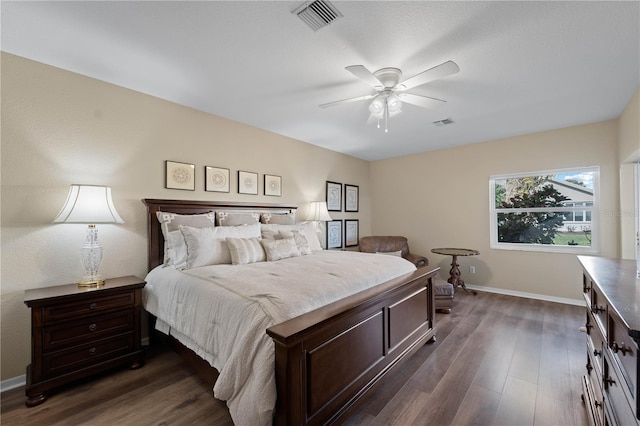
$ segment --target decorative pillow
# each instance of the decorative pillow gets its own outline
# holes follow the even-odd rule
[[[263,245],[266,255],[268,261],[276,261],[282,259],[301,256],[300,252],[298,249],[294,238],[283,238],[285,239],[273,240],[261,240],[261,244]]]
[[[226,239],[231,256],[232,265],[246,264],[258,262],[262,262],[266,260],[265,252],[259,238],[228,238]]]
[[[376,254],[390,255],[393,256],[402,257],[402,250],[397,250],[399,251],[385,252],[376,252]]]
[[[262,213],[260,219],[260,221],[265,224],[295,225],[295,215],[291,213],[282,214]]]
[[[306,238],[298,231],[292,231],[293,237],[297,247],[301,254],[302,255],[309,255],[313,253],[309,247],[309,244]]]
[[[187,249],[187,255],[184,267],[187,269],[202,266],[218,264],[232,264],[231,254],[227,243],[226,238],[260,238],[260,225],[256,223],[255,225],[228,226],[224,227],[206,228],[196,228],[185,226],[180,226],[180,230],[183,234]]]
[[[292,231],[296,230],[307,239],[308,244],[311,251],[321,251],[323,250],[312,222],[306,222],[301,224],[291,225],[261,224],[261,230],[263,239],[278,239],[277,235],[274,237],[274,231],[280,235],[280,238],[292,238],[293,236]]]
[[[164,265],[177,265],[186,261],[186,246],[183,238],[178,226],[183,225],[198,228],[215,227],[215,216],[214,212],[201,214],[183,215],[173,213],[158,211],[156,215],[161,227],[165,242],[165,250]],[[173,237],[168,234],[174,232]],[[179,253],[183,254],[181,259]]]
[[[254,213],[249,212],[245,213],[232,213],[221,211],[217,211],[216,214],[217,220],[217,224],[221,226],[230,226],[245,225],[259,223],[260,216],[258,212]]]

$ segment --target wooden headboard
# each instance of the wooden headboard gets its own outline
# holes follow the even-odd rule
[[[287,213],[295,210],[298,207],[281,204],[258,204],[238,202],[225,202],[203,201],[148,199],[141,200],[147,207],[148,258],[148,271],[163,263],[164,255],[164,239],[159,222],[155,214],[159,211],[182,214],[193,214],[204,213],[214,211],[248,211],[264,213]]]

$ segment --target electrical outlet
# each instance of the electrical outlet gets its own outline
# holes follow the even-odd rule
[[[475,266],[471,266],[469,267],[469,271],[471,274],[475,274],[476,273],[476,269]]]

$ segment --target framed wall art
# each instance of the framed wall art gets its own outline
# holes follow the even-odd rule
[[[258,175],[257,173],[242,171],[238,171],[238,194],[245,194],[258,195]]]
[[[174,189],[195,191],[195,164],[190,164],[166,160],[165,163],[165,188],[170,189]]]
[[[205,166],[205,191],[216,192],[230,192],[230,170],[225,168]]]
[[[342,199],[342,184],[334,182],[328,181],[326,183],[326,199],[327,207],[328,211],[341,211],[342,209],[341,203]]]
[[[327,222],[326,233],[326,249],[338,248],[342,248],[342,220],[333,220]]]
[[[359,212],[359,186],[355,185],[345,184],[345,212]]]
[[[356,219],[345,219],[345,247],[351,247],[359,245],[359,221]]]
[[[282,180],[281,176],[278,176],[266,174],[264,176],[264,196],[282,196]]]

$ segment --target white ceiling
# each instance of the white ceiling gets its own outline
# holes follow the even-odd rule
[[[374,160],[617,118],[640,84],[640,2],[576,2],[332,1],[343,17],[315,33],[291,12],[304,1],[114,2],[1,2],[1,50],[59,67],[366,160]],[[400,67],[404,79],[448,60],[458,63],[461,72],[413,89],[409,92],[448,100],[442,107],[431,110],[405,105],[401,114],[389,120],[389,134],[368,123],[368,101],[321,109],[318,104],[374,93],[372,89],[343,68],[360,63],[372,71],[385,67]],[[455,124],[437,127],[432,122],[451,117]]]

